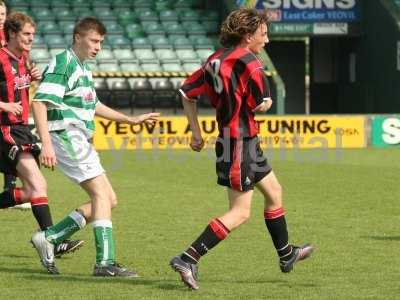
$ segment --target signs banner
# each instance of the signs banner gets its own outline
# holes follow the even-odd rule
[[[365,129],[365,117],[301,116],[260,116],[256,118],[260,130],[259,137],[263,148],[361,148],[366,146]],[[96,117],[96,129],[94,137],[94,145],[98,150],[113,149],[187,149],[190,142],[191,132],[185,117],[163,117],[155,126],[146,124],[132,126],[113,122]],[[207,147],[214,147],[218,133],[217,123],[213,117],[199,117],[200,124]]]
[[[267,9],[272,22],[297,23],[331,22],[329,23],[342,22],[355,22],[360,21],[361,17],[359,1],[355,0],[258,0],[256,4],[256,8],[261,9]]]
[[[372,118],[372,145],[376,147],[400,147],[400,116],[377,116]]]

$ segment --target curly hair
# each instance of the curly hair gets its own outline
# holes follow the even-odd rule
[[[6,41],[9,41],[10,37],[10,32],[18,33],[22,30],[25,24],[30,24],[34,27],[36,28],[36,24],[31,17],[23,13],[14,11],[16,12],[13,12],[8,15],[4,25],[4,30]]]
[[[268,25],[268,19],[266,11],[262,11],[254,9],[244,8],[240,8],[242,9],[235,10],[230,13],[221,26],[220,38],[220,42],[222,46],[227,48],[238,45],[242,39],[246,34],[254,34],[261,24],[265,24]]]

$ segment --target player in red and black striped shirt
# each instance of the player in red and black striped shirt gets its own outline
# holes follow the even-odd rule
[[[46,182],[38,167],[37,162],[40,151],[37,140],[32,134],[28,126],[29,106],[29,88],[31,79],[36,80],[40,79],[40,71],[36,68],[29,71],[23,54],[30,50],[35,32],[35,24],[31,18],[21,13],[12,13],[5,23],[5,30],[7,42],[7,46],[0,49],[0,171],[6,174],[18,175],[23,183],[22,188],[13,188],[3,191],[0,195],[0,208],[11,207],[24,202],[31,202],[32,210],[42,230],[53,224],[47,202]]]
[[[47,200],[47,185],[38,165],[38,157],[41,151],[37,143],[37,139],[31,132],[28,126],[29,106],[29,89],[31,80],[38,80],[42,77],[38,67],[28,67],[26,55],[31,48],[35,32],[35,23],[30,17],[22,13],[14,12],[7,17],[4,28],[6,34],[7,46],[0,49],[0,172],[17,175],[22,180],[22,188],[13,187],[0,193],[0,209],[11,207],[21,203],[30,202],[32,206],[32,211],[42,231],[53,224]],[[70,241],[61,244],[66,248],[61,252],[72,251],[71,245],[81,245],[83,241]]]
[[[269,89],[262,65],[257,56],[268,41],[266,13],[251,9],[239,9],[231,13],[224,22],[221,28],[220,42],[225,48],[219,50],[209,57],[205,64],[185,81],[180,91],[182,95],[184,108],[192,131],[191,148],[195,151],[200,151],[204,145],[197,116],[196,101],[200,96],[207,96],[216,110],[216,117],[219,129],[219,136],[216,146],[216,168],[219,184],[228,187],[230,210],[223,215],[211,221],[201,235],[180,255],[173,258],[170,263],[173,269],[179,272],[184,283],[193,289],[198,289],[197,274],[197,264],[199,259],[226,237],[233,230],[249,219],[254,186],[258,188],[264,196],[265,202],[264,219],[279,257],[281,271],[286,273],[291,271],[295,263],[309,256],[314,248],[308,244],[300,247],[292,245],[288,242],[288,234],[282,200],[282,189],[275,175],[264,156],[257,137],[258,129],[254,118],[256,113],[266,112],[272,105]]]
[[[4,25],[6,18],[7,12],[7,8],[4,2],[5,1],[0,1],[0,48],[5,47],[7,43],[6,40],[4,30]],[[16,184],[16,176],[15,176],[11,174],[4,174],[4,188],[5,190],[15,188]],[[15,206],[18,207],[20,206]]]
[[[185,99],[190,101],[194,101],[201,95],[205,95],[209,98],[212,105],[216,110],[216,114],[219,130],[219,137],[237,139],[256,137],[258,132],[257,124],[254,119],[254,113],[268,107],[272,104],[267,79],[263,72],[263,66],[255,54],[246,48],[237,47],[235,48],[224,48],[217,51],[212,55],[208,59],[204,66],[192,74],[185,82],[180,91]]]
[[[21,13],[12,13],[5,22],[4,29],[6,34],[7,46],[0,49],[0,171],[4,173],[18,175],[22,182],[22,188],[13,188],[0,193],[0,208],[7,208],[25,202],[31,202],[33,213],[42,229],[52,225],[51,217],[47,201],[47,193],[45,180],[39,169],[37,162],[40,151],[37,140],[32,134],[28,126],[29,108],[29,88],[31,81],[40,79],[41,75],[38,68],[32,68],[29,72],[24,53],[28,52],[31,48],[35,31],[35,22],[29,17]]]

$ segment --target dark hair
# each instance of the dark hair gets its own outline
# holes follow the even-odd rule
[[[36,27],[36,25],[32,18],[25,14],[20,12],[13,12],[8,15],[4,25],[4,30],[6,41],[9,41],[10,36],[10,32],[12,32],[17,33],[21,31],[25,24],[30,24],[34,27]]]
[[[73,34],[73,42],[75,42],[75,35],[79,34],[83,35],[88,32],[88,31],[93,30],[103,36],[105,35],[107,31],[103,23],[97,19],[93,17],[85,17],[77,22],[74,27]]]
[[[242,39],[246,34],[254,34],[262,23],[268,25],[268,18],[266,12],[260,10],[245,8],[240,8],[242,9],[235,10],[230,13],[223,23],[221,27],[220,38],[220,42],[222,46],[227,48],[238,45]]]

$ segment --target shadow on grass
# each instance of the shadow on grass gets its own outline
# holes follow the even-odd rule
[[[273,280],[275,279],[270,280],[266,279],[267,280],[252,280],[248,279],[250,280],[213,280],[209,281],[207,280],[203,280],[199,282],[200,286],[207,283],[208,284],[212,283],[215,284],[219,283],[226,284],[260,284],[264,285],[266,284],[286,286],[289,284],[286,280]],[[187,287],[179,280],[178,281],[174,281],[174,283],[164,282],[165,283],[159,285],[158,287],[163,290],[170,290],[186,292],[191,290]],[[302,285],[300,286],[307,287],[314,287],[316,286],[311,284],[309,285]]]
[[[241,284],[268,284],[280,286],[300,286],[306,288],[308,287],[313,288],[318,286],[312,283],[302,284],[298,283],[294,284],[293,282],[287,280],[275,279],[269,279],[265,278],[267,279],[257,279],[251,280],[253,279],[245,280],[228,280],[230,281],[224,280],[213,280],[212,282],[230,283]]]
[[[91,284],[103,284],[108,286],[111,284],[126,285],[133,286],[131,285],[146,286],[152,286],[159,289],[164,290],[180,290],[181,288],[179,282],[173,280],[144,278],[114,278],[110,277],[106,278],[100,278],[94,277],[90,275],[65,275],[53,276],[46,274],[47,276],[36,274],[39,276],[28,276],[24,279],[35,281],[46,280],[44,281],[53,280],[65,282],[78,283],[76,282]]]
[[[253,279],[255,280],[250,279],[248,280],[213,280],[213,282],[229,283],[246,284],[288,284],[288,281],[284,280],[274,279]]]
[[[0,273],[19,274],[23,276],[25,280],[29,280],[33,282],[44,281],[56,281],[74,283],[104,284],[111,285],[109,284],[127,285],[131,286],[133,285],[152,286],[159,289],[167,291],[178,291],[187,292],[188,288],[183,285],[183,283],[178,280],[174,280],[145,278],[103,278],[93,277],[89,274],[81,275],[67,275],[69,274],[53,275],[47,274],[43,269],[33,268],[32,269],[24,267],[8,267],[0,266]],[[258,279],[254,280],[248,279],[250,280],[212,280],[213,283],[226,283],[233,284],[231,283],[242,284],[266,284],[287,286],[289,282],[285,280],[273,279]],[[308,284],[306,285],[299,285],[305,287],[316,287],[312,284]],[[206,279],[203,283],[207,283]]]
[[[51,275],[47,273],[42,269],[33,269],[22,267],[8,267],[0,266],[0,273],[22,274],[25,280],[38,281],[55,281],[76,283],[77,282],[95,284],[119,284],[134,285],[153,286],[160,289],[169,290],[177,290],[181,289],[179,282],[174,280],[137,278],[106,278],[94,277],[90,275],[69,275],[65,274],[57,275]]]
[[[41,276],[47,275],[47,274],[40,271],[37,270],[39,269],[33,269],[17,267],[8,267],[0,266],[0,273],[4,273],[23,274],[31,274]]]
[[[15,259],[13,258],[24,259],[32,259],[32,256],[21,255],[11,254],[1,254],[1,256],[6,258],[10,258]]]
[[[371,239],[379,241],[400,241],[400,236],[361,236],[362,238]]]

